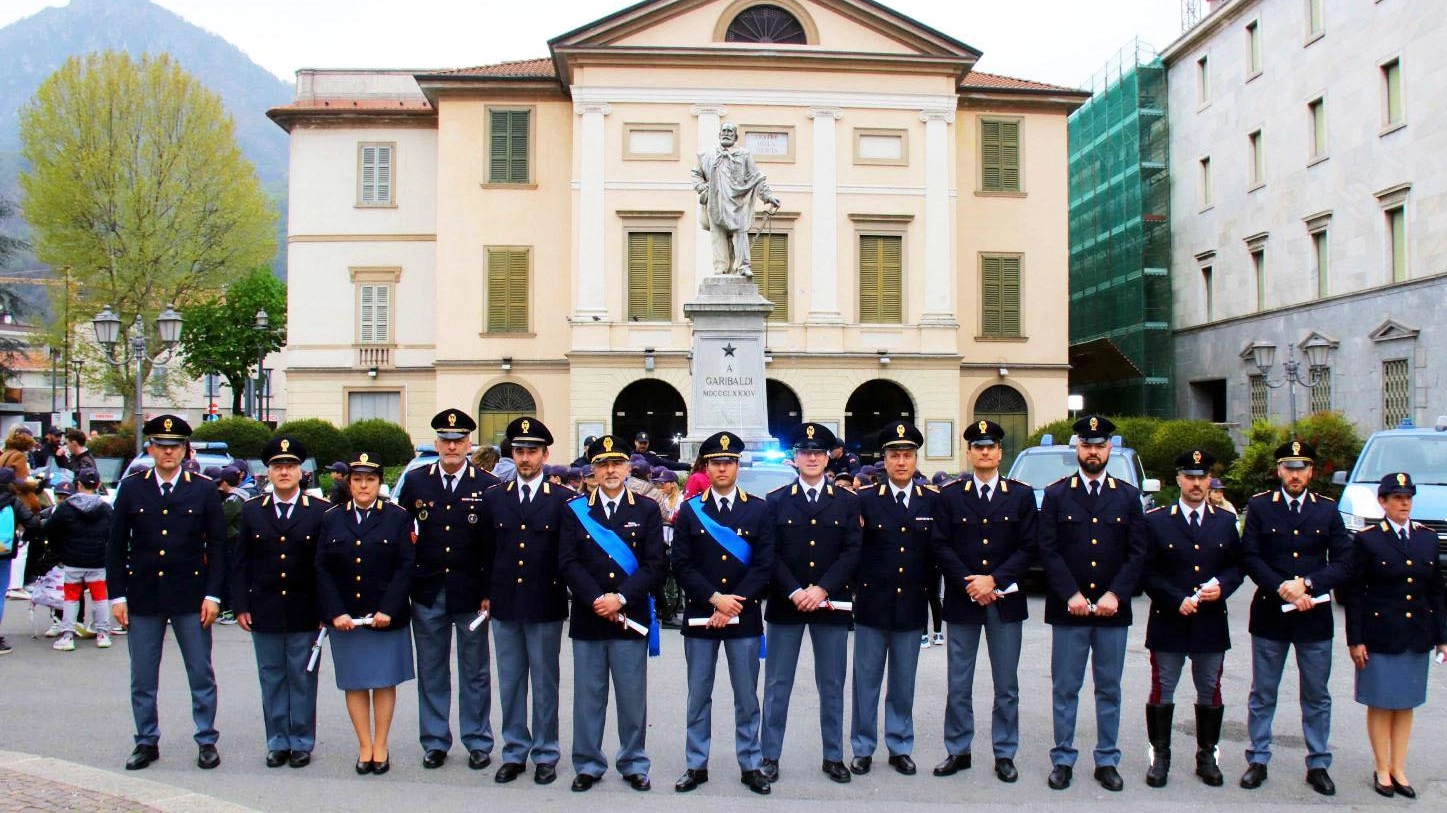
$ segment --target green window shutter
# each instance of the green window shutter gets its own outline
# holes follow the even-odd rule
[[[981,191],[994,192],[1020,192],[1020,122],[987,120],[981,122]]]
[[[513,250],[500,249],[487,251],[487,333],[522,333],[528,330],[528,253],[527,249]]]
[[[1001,167],[1000,174],[1001,191],[1017,192],[1021,190],[1020,173],[1020,122],[1000,122],[1001,155],[1000,162]]]
[[[981,269],[982,291],[981,295],[982,309],[981,336],[993,338],[1012,338],[1021,336],[1021,258],[1017,256],[999,255],[987,255],[982,258]]]
[[[1001,153],[1000,132],[1001,122],[993,121],[982,121],[981,126],[981,143],[982,191],[1001,191]]]
[[[788,236],[784,234],[759,234],[751,249],[751,262],[754,275],[754,282],[763,296],[774,304],[774,309],[767,319],[772,322],[787,322],[789,290],[788,269]]]
[[[985,337],[997,337],[1001,335],[1001,272],[1002,258],[997,256],[984,256],[982,260],[981,268],[982,284],[982,312],[981,335]]]
[[[489,115],[489,183],[527,183],[530,179],[528,162],[530,130],[529,126],[530,110],[490,110]]]
[[[628,237],[628,317],[636,321],[672,321],[672,308],[671,274],[672,270],[671,233],[629,232]]]
[[[1001,257],[1000,298],[1000,320],[1001,336],[1018,337],[1022,335],[1021,326],[1021,258],[1017,256]]]
[[[866,323],[902,323],[902,238],[898,236],[878,235],[862,235],[860,239],[859,290],[860,321]]]

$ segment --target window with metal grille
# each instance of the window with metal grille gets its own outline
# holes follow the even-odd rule
[[[972,421],[991,420],[1001,425],[1005,432],[1002,454],[1002,465],[1007,470],[1019,451],[1020,442],[1029,434],[1029,422],[1028,407],[1024,398],[1017,390],[1007,385],[995,385],[984,390],[976,400],[973,411]]]
[[[361,144],[359,147],[358,204],[364,206],[389,206],[393,204],[393,159],[394,147],[389,144]]]
[[[487,248],[487,290],[486,317],[488,333],[527,333],[529,324],[528,313],[530,250],[526,248]]]
[[[479,421],[478,437],[480,443],[498,445],[504,440],[506,426],[516,418],[537,414],[536,403],[531,394],[522,386],[510,382],[495,385],[487,390],[482,397],[479,404]]]
[[[1269,390],[1264,376],[1258,374],[1248,375],[1249,397],[1249,409],[1250,419],[1252,423],[1267,419],[1269,406]]]
[[[390,284],[360,284],[358,288],[358,342],[362,344],[390,344],[392,335],[390,327],[391,305],[394,287]]]
[[[981,124],[981,190],[987,192],[1021,192],[1020,149],[1020,121],[982,119]]]
[[[367,391],[348,393],[347,419],[349,424],[368,419],[381,419],[400,424],[402,417],[402,400],[400,391]]]
[[[1407,359],[1386,360],[1382,364],[1382,411],[1384,428],[1394,428],[1411,414],[1411,405],[1409,371],[1409,363]]]
[[[772,322],[787,322],[789,313],[788,234],[766,233],[756,236],[751,248],[751,263],[754,276],[753,280],[761,295],[775,305],[767,319]]]
[[[632,321],[670,321],[672,317],[672,290],[671,286],[672,264],[672,234],[665,232],[629,232],[627,236],[627,250],[628,318]]]
[[[981,257],[982,305],[981,336],[991,338],[1017,338],[1021,336],[1021,255],[985,255]]]
[[[1332,381],[1330,368],[1324,368],[1319,371],[1317,382],[1310,390],[1308,402],[1308,410],[1313,413],[1331,410],[1331,395]]]
[[[807,36],[804,28],[794,16],[784,9],[774,5],[756,5],[742,11],[732,20],[726,31],[725,41],[767,44],[807,44]]]
[[[895,235],[859,235],[860,254],[859,261],[859,301],[860,323],[899,323],[903,322],[902,291],[902,237]]]
[[[488,112],[489,120],[489,131],[488,182],[495,184],[531,184],[530,163],[530,129],[531,109],[504,109],[490,108]]]

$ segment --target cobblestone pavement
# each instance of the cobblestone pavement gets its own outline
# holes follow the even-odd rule
[[[82,813],[159,813],[158,809],[116,796],[9,770],[0,769],[0,807],[13,813],[49,813],[53,811],[76,811]]]

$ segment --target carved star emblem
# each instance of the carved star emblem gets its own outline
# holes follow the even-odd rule
[[[739,348],[737,348],[730,343],[722,347],[725,357],[735,357],[735,351]]]

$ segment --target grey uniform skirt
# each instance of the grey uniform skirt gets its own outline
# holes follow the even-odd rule
[[[386,630],[375,630],[368,627],[360,627],[344,632],[333,629],[329,635],[337,686],[341,690],[365,690],[391,687],[413,679],[415,675],[410,626],[403,624]]]
[[[1430,663],[1430,652],[1410,652],[1395,654],[1368,652],[1368,658],[1365,668],[1355,671],[1355,698],[1357,702],[1370,707],[1392,710],[1410,709],[1425,704],[1428,674]]]

